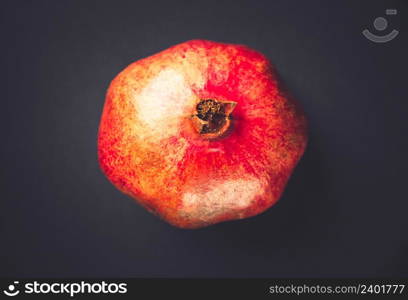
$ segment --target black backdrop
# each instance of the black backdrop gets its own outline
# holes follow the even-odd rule
[[[1,1],[1,139],[0,276],[62,277],[66,276],[155,277],[319,277],[408,276],[408,254],[406,177],[408,148],[407,141],[407,94],[408,6],[406,1],[218,1]],[[183,230],[172,227],[151,215],[113,187],[99,170],[96,154],[96,137],[106,89],[111,79],[128,64],[178,43],[195,38],[245,44],[266,54],[274,63],[287,87],[303,106],[310,120],[310,144],[279,203],[262,215],[250,219],[225,223],[199,230]],[[400,35],[388,44],[375,44],[365,39],[360,32],[366,27],[373,31],[374,17],[383,16],[385,8],[398,8],[398,16],[388,16],[389,29],[400,29]]]

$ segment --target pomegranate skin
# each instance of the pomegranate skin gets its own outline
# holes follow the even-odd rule
[[[279,199],[294,168],[304,152],[307,142],[307,123],[303,111],[279,87],[272,65],[264,55],[243,45],[228,44],[202,40],[191,40],[177,45],[151,56],[132,63],[116,76],[109,86],[101,119],[98,136],[98,157],[101,168],[109,180],[120,190],[133,198],[148,210],[175,226],[183,228],[198,228],[225,221],[250,217],[265,211]],[[199,104],[207,104],[205,114],[199,110]]]

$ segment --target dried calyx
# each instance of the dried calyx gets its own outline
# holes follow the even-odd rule
[[[194,127],[200,135],[204,138],[212,139],[217,138],[223,135],[230,127],[232,118],[231,114],[235,107],[237,103],[230,101],[220,101],[212,99],[202,99],[196,106],[196,111],[192,118]]]

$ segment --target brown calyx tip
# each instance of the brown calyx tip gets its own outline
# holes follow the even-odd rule
[[[223,134],[229,129],[231,122],[231,114],[235,107],[237,103],[232,101],[222,101],[211,99],[204,99],[200,100],[196,106],[196,110],[192,117],[194,127],[201,136],[205,138],[210,138],[210,139],[219,137]]]

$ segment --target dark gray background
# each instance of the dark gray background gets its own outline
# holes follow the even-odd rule
[[[408,276],[408,254],[406,177],[408,164],[407,121],[407,77],[408,1],[189,1],[1,1],[1,141],[0,276],[61,277],[65,276],[156,277],[349,277]],[[287,87],[303,106],[310,120],[310,144],[279,203],[262,215],[250,219],[225,223],[194,231],[174,228],[148,213],[112,186],[99,170],[96,154],[96,137],[106,89],[115,75],[130,63],[181,42],[196,38],[245,44],[266,54],[274,63]],[[390,28],[400,29],[400,36],[386,44],[375,44],[363,38],[361,31],[366,27],[375,33],[372,22],[387,8],[397,8],[400,14],[388,18]]]

